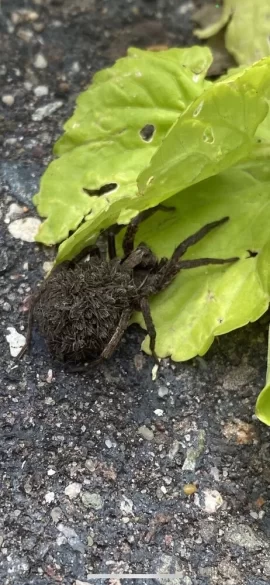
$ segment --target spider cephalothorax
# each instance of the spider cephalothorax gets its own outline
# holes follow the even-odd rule
[[[84,254],[70,262],[66,262],[55,268],[33,297],[29,315],[30,315],[28,342],[31,330],[31,320],[34,318],[46,340],[49,349],[55,357],[61,360],[74,362],[98,360],[111,357],[129,323],[132,313],[136,310],[142,311],[150,339],[150,349],[155,357],[155,329],[148,302],[149,296],[157,293],[167,287],[180,270],[211,264],[221,264],[235,262],[238,258],[219,259],[213,258],[206,258],[187,260],[181,260],[188,247],[196,243],[213,229],[227,221],[228,217],[208,224],[182,242],[175,250],[171,258],[158,260],[148,247],[143,243],[134,249],[134,238],[140,222],[157,209],[172,209],[159,206],[141,213],[128,225],[123,242],[124,257],[116,258],[114,229],[108,235],[108,251],[109,259],[102,259],[97,248],[92,248],[88,262],[79,262]]]

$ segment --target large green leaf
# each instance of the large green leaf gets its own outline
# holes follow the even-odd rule
[[[146,241],[158,256],[170,257],[177,244],[200,227],[209,222],[230,215],[230,221],[217,229],[188,251],[185,258],[214,257],[221,258],[239,256],[240,260],[234,264],[220,267],[206,267],[182,271],[169,287],[151,300],[151,308],[153,319],[157,329],[156,351],[159,357],[171,356],[176,361],[188,360],[198,354],[203,355],[212,343],[214,336],[223,334],[258,319],[268,308],[270,289],[270,165],[257,160],[229,170],[196,185],[171,198],[167,203],[176,207],[176,212],[156,215],[143,223],[136,241]],[[135,320],[143,326],[143,318],[139,313]],[[259,253],[256,257],[250,257],[248,250]],[[143,344],[144,349],[148,352],[148,339]]]
[[[186,109],[151,160],[149,167],[142,172],[138,180],[139,190],[146,206],[151,206],[184,188],[215,174],[231,166],[241,159],[248,157],[254,142],[253,138],[258,126],[265,118],[269,110],[267,101],[270,91],[270,58],[266,58],[249,68],[214,84],[209,88]]]
[[[227,49],[234,57],[238,64],[250,64],[270,54],[270,46],[269,42],[270,32],[270,9],[269,0],[223,0],[223,10],[219,20],[202,30],[196,30],[195,33],[200,39],[206,39],[216,34],[228,23],[225,38],[225,44]]]
[[[40,193],[33,199],[41,216],[47,217],[38,235],[37,240],[48,245],[61,241],[68,237],[70,231],[75,230],[87,214],[99,213],[101,208],[105,213],[109,206],[137,193],[137,176],[148,165],[154,153],[173,124],[190,103],[211,84],[203,80],[212,59],[211,53],[208,48],[193,47],[189,49],[173,49],[156,53],[134,49],[130,49],[126,58],[121,59],[112,67],[96,74],[91,86],[79,96],[75,113],[65,125],[65,133],[55,146],[55,153],[61,157],[50,164],[41,181]],[[101,196],[100,189],[105,186],[114,184],[115,188]],[[145,134],[143,128],[153,126],[154,132],[151,138]]]
[[[270,58],[265,60],[221,82],[212,85],[188,107],[173,127],[152,159],[150,165],[139,177],[139,194],[136,190],[135,177],[139,164],[133,175],[133,184],[130,180],[130,190],[123,188],[118,196],[96,197],[91,214],[85,218],[85,223],[65,242],[60,246],[57,262],[72,258],[86,246],[94,241],[101,230],[116,222],[125,224],[138,211],[151,207],[186,188],[231,166],[241,159],[247,158],[254,145],[254,134],[268,113],[267,98],[270,86]],[[135,168],[133,161],[131,171]]]

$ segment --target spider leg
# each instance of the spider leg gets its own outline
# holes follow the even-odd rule
[[[127,256],[133,251],[134,247],[134,242],[137,231],[140,223],[148,218],[154,213],[158,211],[171,211],[176,209],[173,207],[167,207],[159,203],[156,207],[145,210],[137,215],[136,217],[132,219],[127,228],[123,241],[123,247],[124,255]]]
[[[158,363],[159,361],[155,351],[156,331],[154,323],[152,317],[148,300],[147,298],[143,297],[140,301],[140,308],[142,312],[147,330],[150,340],[150,344],[149,344],[152,355]]]
[[[110,340],[102,352],[101,357],[100,355],[99,361],[103,359],[108,359],[111,357],[119,343],[126,329],[127,329],[132,312],[129,308],[128,310],[123,311],[116,329]]]
[[[197,267],[209,265],[220,265],[229,263],[233,263],[239,260],[239,257],[234,257],[225,259],[209,258],[204,258],[187,260],[179,261],[177,265],[178,265],[178,271],[185,269],[195,268]]]
[[[31,342],[34,317],[34,309],[36,304],[40,297],[41,293],[41,291],[40,290],[37,294],[33,295],[29,309],[28,316],[27,331],[26,336],[26,340],[24,345],[20,351],[16,359],[20,360],[25,354],[29,349]]]
[[[108,235],[108,249],[109,259],[112,260],[116,258],[116,250],[115,239],[115,235],[113,232],[109,232]]]
[[[182,257],[189,247],[197,243],[203,238],[211,231],[229,220],[229,217],[225,217],[220,220],[215,221],[207,224],[201,228],[196,232],[192,235],[187,238],[177,246],[171,258],[173,260],[177,260]]]

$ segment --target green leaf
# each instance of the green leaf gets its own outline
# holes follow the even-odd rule
[[[258,126],[264,119],[268,112],[267,98],[269,94],[270,68],[270,59],[265,59],[255,65],[210,87],[188,107],[169,133],[159,149],[152,159],[148,168],[142,172],[138,179],[139,189],[147,206],[151,206],[184,188],[215,174],[231,166],[240,160],[247,157],[253,146],[253,138]]]
[[[171,127],[190,102],[202,93],[210,83],[203,80],[212,59],[211,53],[208,48],[193,47],[189,49],[173,49],[156,53],[134,49],[130,49],[126,58],[121,59],[112,67],[96,74],[91,86],[79,96],[75,113],[65,125],[65,134],[56,144],[55,151],[60,157],[49,165],[41,181],[40,192],[34,199],[40,215],[47,218],[38,235],[37,240],[48,245],[59,242],[68,237],[70,231],[74,231],[89,213],[93,214],[105,211],[114,203],[136,195],[137,189],[136,178],[143,168],[148,165],[154,153]],[[149,140],[144,134],[145,126],[153,125],[154,134]],[[99,191],[103,186],[115,184],[113,190],[102,195]],[[93,193],[87,194],[86,189]]]
[[[61,262],[74,256],[82,249],[95,240],[100,230],[115,222],[126,223],[138,211],[154,206],[180,191],[231,166],[241,159],[247,158],[254,147],[254,135],[258,126],[266,116],[268,111],[267,97],[270,85],[270,59],[265,59],[245,71],[219,83],[213,84],[187,108],[169,133],[152,159],[149,166],[138,178],[139,195],[135,186],[135,172],[133,176],[132,190],[122,189],[119,197],[114,196],[98,199],[92,209],[91,215],[86,217],[85,223],[65,242],[60,246],[57,262]]]
[[[183,361],[205,353],[213,341],[214,336],[223,334],[256,320],[267,310],[269,304],[270,284],[270,235],[269,231],[270,213],[270,166],[258,160],[229,170],[189,188],[167,201],[168,205],[176,206],[176,212],[156,215],[142,224],[136,242],[146,241],[159,257],[170,257],[177,244],[205,224],[229,215],[230,221],[210,234],[187,252],[185,258],[215,257],[220,258],[239,256],[241,260],[231,265],[183,270],[165,291],[155,296],[151,301],[151,311],[157,331],[156,351],[159,357],[171,356],[175,361]],[[142,314],[137,314],[135,320],[143,326]],[[148,339],[142,344],[145,351],[149,352]],[[256,257],[249,257],[248,250],[259,253]]]
[[[201,39],[206,39],[216,34],[228,23],[225,38],[225,45],[227,49],[234,57],[238,64],[250,64],[270,54],[270,46],[269,42],[270,30],[270,13],[269,0],[223,0],[223,10],[220,19],[215,23],[202,30],[196,30],[195,35]]]
[[[256,404],[256,415],[259,419],[262,422],[269,426],[270,426],[270,329],[269,327],[268,344],[267,369],[266,383],[264,388],[259,395]],[[269,259],[270,249],[268,249],[268,257]]]

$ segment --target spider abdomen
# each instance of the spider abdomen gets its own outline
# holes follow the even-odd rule
[[[39,298],[34,309],[34,315],[40,331],[46,340],[49,349],[54,356],[61,360],[79,361],[98,358],[114,333],[123,312],[130,308],[132,312],[133,300],[136,296],[136,291],[131,271],[123,270],[119,262],[108,262],[92,257],[88,263],[70,265],[62,265],[59,270],[53,271],[49,277],[42,286]]]

